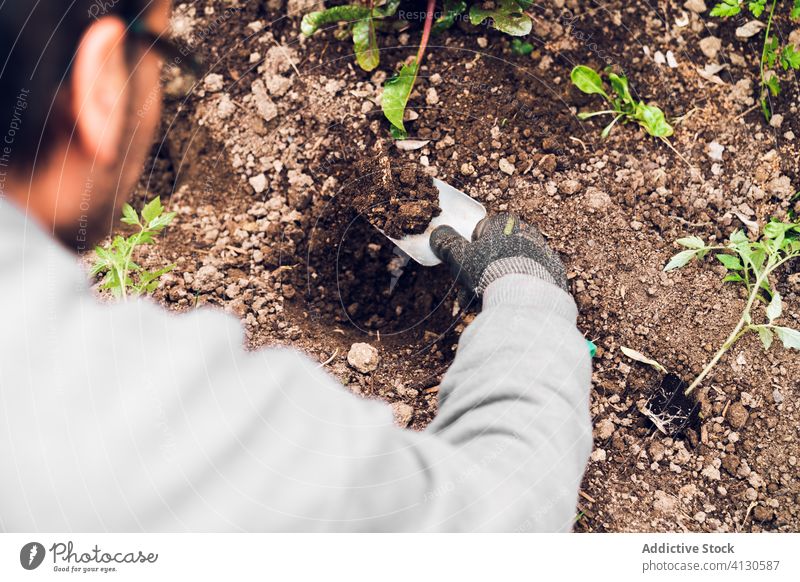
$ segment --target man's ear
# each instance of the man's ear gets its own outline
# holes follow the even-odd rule
[[[72,100],[71,109],[75,123],[75,135],[78,142],[71,145],[80,147],[88,157],[105,166],[116,164],[121,148],[128,105],[126,88],[129,75],[126,58],[125,43],[125,23],[117,17],[106,16],[96,21],[84,32],[74,60],[71,79]]]

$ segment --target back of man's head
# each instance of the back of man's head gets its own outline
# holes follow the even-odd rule
[[[29,169],[36,159],[41,161],[59,128],[69,130],[64,127],[65,93],[67,88],[71,64],[82,35],[93,21],[113,14],[129,22],[141,17],[155,0],[42,0],[38,2],[26,2],[15,0],[0,3],[0,141],[0,153],[4,167]]]

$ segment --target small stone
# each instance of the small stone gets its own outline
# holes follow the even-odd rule
[[[765,506],[761,505],[757,505],[753,511],[753,517],[755,521],[764,522],[769,521],[773,518],[774,512],[769,508]]]
[[[708,465],[702,470],[701,474],[706,477],[712,480],[720,480],[721,476],[719,469],[713,465]]]
[[[373,371],[377,368],[379,361],[379,357],[378,350],[370,344],[364,343],[353,343],[347,355],[347,361],[353,368],[362,373],[368,373]]]
[[[703,13],[708,9],[704,1],[705,0],[687,0],[683,6],[688,10],[697,14]]]
[[[413,417],[414,410],[410,405],[400,402],[393,402],[391,405],[394,417],[394,421],[397,426],[404,428],[410,423]]]
[[[439,98],[438,93],[435,87],[429,87],[426,92],[426,103],[429,105],[435,105],[439,103]]]
[[[772,393],[773,401],[774,401],[776,405],[780,405],[783,401],[784,400],[783,396],[781,392],[778,388],[775,388]]]
[[[712,160],[723,161],[723,153],[726,147],[722,145],[715,141],[711,141],[713,142],[708,143],[706,148],[707,154]]]
[[[256,193],[262,193],[266,189],[267,183],[267,179],[263,172],[252,177],[247,180]]]
[[[613,422],[609,419],[602,419],[595,427],[595,437],[600,440],[605,440],[609,438],[613,435],[615,431],[615,427]]]
[[[238,285],[234,284],[231,284],[226,287],[225,294],[230,299],[235,299],[240,293],[240,289]]]
[[[699,46],[704,55],[711,60],[715,60],[722,46],[722,42],[720,38],[711,36],[701,39],[699,42]]]
[[[580,190],[581,186],[580,182],[576,180],[569,179],[564,181],[559,184],[559,190],[563,193],[568,195],[572,195],[576,193]]]
[[[675,509],[677,504],[677,500],[662,490],[656,490],[654,494],[655,499],[653,505],[654,510],[666,514],[672,513]]]
[[[771,117],[769,122],[770,126],[777,129],[781,127],[784,120],[784,116],[780,113],[776,113]]]
[[[737,28],[735,32],[736,37],[740,39],[747,39],[752,37],[759,33],[766,25],[762,22],[758,20],[752,20]]]
[[[468,176],[472,175],[475,173],[475,169],[473,165],[469,163],[466,162],[461,165],[460,170],[460,171],[463,175]]]
[[[602,462],[606,460],[607,456],[605,449],[595,449],[591,454],[590,458],[592,462]]]
[[[651,459],[655,462],[659,462],[664,458],[665,454],[665,447],[661,442],[657,441],[653,441],[650,445],[648,449]]]
[[[222,90],[224,86],[224,80],[222,75],[214,73],[211,73],[206,76],[204,80],[204,89],[209,92],[216,92]]]
[[[727,419],[732,428],[739,430],[744,427],[748,419],[749,415],[748,410],[741,404],[743,403],[737,401],[731,404],[727,412]]]
[[[610,206],[612,201],[609,195],[605,192],[595,187],[588,187],[585,196],[587,205],[591,210],[600,211],[607,210]]]
[[[477,39],[477,43],[480,48],[487,48],[488,44],[488,39],[485,37],[478,37]]]
[[[192,283],[192,287],[195,291],[206,292],[213,291],[217,286],[221,276],[217,268],[212,265],[204,265],[198,270],[193,279]]]
[[[509,175],[513,175],[515,170],[515,166],[509,161],[505,158],[501,158],[498,163],[499,165],[499,169],[503,172]]]
[[[706,516],[705,512],[701,511],[699,511],[693,516],[694,520],[698,522],[699,523],[704,523],[706,520]]]

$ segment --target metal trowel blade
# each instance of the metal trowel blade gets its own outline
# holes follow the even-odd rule
[[[400,239],[387,237],[410,257],[423,266],[434,266],[441,262],[434,254],[430,247],[430,234],[437,226],[448,225],[469,240],[477,223],[486,216],[487,212],[484,206],[466,194],[439,179],[434,178],[433,182],[439,193],[438,203],[441,210],[440,214],[433,219],[423,233],[405,236]]]

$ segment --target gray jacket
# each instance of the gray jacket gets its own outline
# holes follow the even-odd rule
[[[111,305],[99,303],[91,294],[85,273],[71,254],[9,202],[0,200],[0,465],[0,530],[5,531],[440,531],[570,531],[574,518],[578,489],[592,443],[589,413],[590,359],[584,339],[576,328],[576,307],[570,296],[551,284],[529,276],[509,275],[491,284],[485,293],[483,311],[462,335],[455,360],[441,383],[439,415],[424,432],[397,429],[385,403],[356,398],[306,356],[286,348],[246,352],[238,320],[210,308],[183,315],[171,314],[146,299]]]

